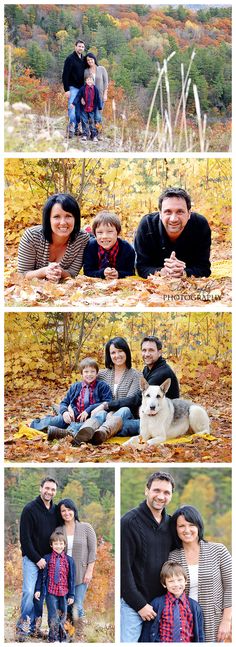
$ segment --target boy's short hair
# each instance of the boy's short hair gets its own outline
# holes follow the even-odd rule
[[[112,212],[105,210],[100,210],[96,215],[92,223],[92,231],[95,236],[96,234],[96,229],[102,224],[108,225],[109,224],[115,227],[117,231],[117,234],[119,234],[121,230],[121,223],[119,217],[113,212]]]
[[[53,545],[51,544],[59,538],[57,537],[62,537],[64,542],[65,547],[67,545],[66,538],[62,530],[58,529],[57,531],[57,529],[51,534],[50,539],[50,545]]]
[[[85,357],[80,363],[79,366],[81,372],[83,372],[84,369],[88,367],[92,367],[95,368],[98,374],[99,368],[97,361],[94,359],[89,357]]]
[[[187,575],[186,571],[182,565],[180,563],[171,561],[169,560],[164,563],[161,570],[160,575],[160,581],[162,585],[166,585],[166,579],[171,577],[174,575],[183,575],[185,579],[186,582],[187,580]]]

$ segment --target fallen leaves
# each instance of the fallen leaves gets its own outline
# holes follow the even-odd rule
[[[144,310],[159,307],[168,307],[199,306],[204,309],[205,305],[209,310],[210,304],[227,306],[231,306],[231,277],[212,278],[200,278],[172,279],[167,281],[164,277],[152,276],[145,280],[138,277],[114,280],[100,280],[82,275],[59,284],[54,284],[44,280],[34,279],[28,280],[14,272],[8,274],[6,278],[5,301],[5,306],[38,306],[42,305],[59,307],[66,306],[76,306],[77,310],[82,311],[86,310],[92,311],[96,308],[101,308],[105,311],[110,311],[116,308],[127,308],[131,310]]]

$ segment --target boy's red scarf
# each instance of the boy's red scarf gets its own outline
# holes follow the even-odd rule
[[[117,254],[118,256],[119,248],[119,242],[118,239],[111,249],[107,250],[106,250],[100,245],[98,245],[98,269],[104,269],[109,266],[110,267],[116,268]]]

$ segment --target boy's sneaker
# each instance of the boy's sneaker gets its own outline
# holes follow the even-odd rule
[[[87,136],[85,135],[83,135],[81,139],[84,141],[87,141]]]
[[[93,139],[94,142],[98,142],[98,137],[96,136],[94,136]]]

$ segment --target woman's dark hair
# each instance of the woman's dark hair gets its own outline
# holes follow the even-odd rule
[[[94,60],[95,64],[95,65],[99,65],[98,64],[96,57],[93,53],[89,52],[89,54],[88,52],[84,58],[85,66],[85,68],[89,68],[90,67],[87,61],[87,58],[92,58]]]
[[[78,510],[75,504],[71,499],[67,498],[60,500],[58,504],[57,505],[58,512],[59,514],[60,521],[64,526],[64,520],[62,519],[61,512],[60,510],[62,505],[63,505],[73,511],[74,511],[74,517],[76,521],[79,521],[78,514]]]
[[[126,365],[128,369],[130,369],[132,364],[131,357],[131,352],[129,346],[127,342],[124,338],[120,337],[116,337],[111,339],[106,343],[105,350],[105,364],[106,368],[112,369],[114,365],[111,359],[110,352],[110,347],[112,343],[117,349],[123,350],[126,355]]]
[[[43,232],[45,238],[50,244],[52,241],[52,233],[50,221],[50,217],[52,208],[55,204],[60,204],[63,210],[73,215],[75,221],[74,228],[70,236],[70,240],[74,241],[77,235],[80,230],[80,209],[76,199],[69,194],[63,193],[58,193],[49,197],[45,204],[43,208],[43,216],[42,220]]]
[[[177,521],[178,517],[182,515],[186,521],[191,523],[198,528],[198,536],[199,540],[204,540],[204,526],[202,518],[199,512],[195,507],[188,505],[184,505],[175,511],[171,518],[171,527],[173,534],[176,546],[181,549],[182,545],[182,541],[179,538],[177,532]]]

